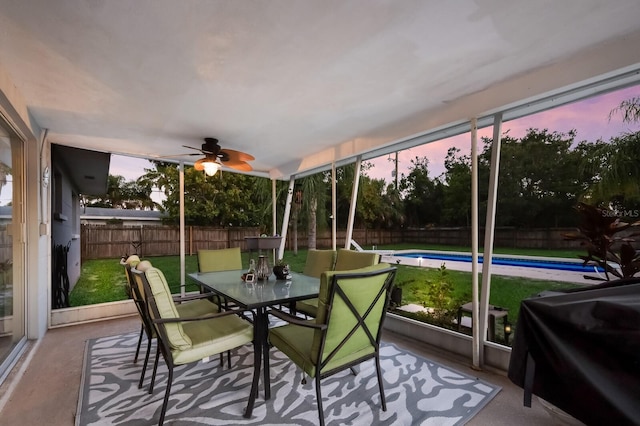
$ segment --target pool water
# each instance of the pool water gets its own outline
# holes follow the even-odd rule
[[[588,273],[592,273],[596,271],[603,272],[601,267],[590,265],[585,266],[580,262],[558,261],[542,259],[526,259],[507,257],[499,257],[493,256],[492,260],[492,264],[497,265],[539,268]],[[397,257],[416,258],[468,262],[472,261],[472,255],[425,252],[409,252],[405,253],[393,253]],[[479,263],[483,263],[483,256],[479,254],[478,259]]]

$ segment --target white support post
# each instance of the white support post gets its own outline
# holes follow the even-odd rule
[[[276,179],[271,179],[272,185],[272,236],[275,236],[277,233],[277,208],[276,201],[277,203],[276,188]],[[276,261],[276,252],[274,248],[272,251],[273,262],[272,265],[275,265]]]
[[[352,189],[351,202],[349,212],[347,231],[345,242],[345,248],[350,249],[353,232],[358,191],[360,174],[361,166],[361,156],[358,156],[355,163],[354,181]]]
[[[479,329],[479,314],[478,307],[479,303],[478,274],[478,170],[477,147],[477,119],[473,118],[470,123],[471,127],[471,208],[472,235],[471,237],[472,251],[472,330],[473,334],[472,347],[472,367],[479,369],[480,367],[479,355],[481,350],[483,337]]]
[[[186,272],[185,265],[185,217],[184,194],[184,162],[179,162],[179,198],[180,224],[179,222],[180,230],[180,294],[184,297],[186,292],[185,283],[185,276]]]
[[[332,241],[332,250],[336,251],[337,237],[337,188],[336,167],[335,162],[333,162],[331,172],[331,179],[332,201],[331,221]]]
[[[293,195],[293,191],[295,182],[295,178],[293,175],[290,179],[287,195],[281,233],[282,238],[280,244],[278,252],[278,259],[282,259],[284,254],[284,249],[287,236],[290,213]]]
[[[493,139],[491,158],[489,189],[486,215],[484,245],[484,249],[480,306],[482,312],[480,328],[483,332],[483,336],[486,336],[488,325],[488,317],[491,280],[492,258],[495,233],[495,222],[500,158],[501,144],[501,135],[502,113],[499,113],[494,116]],[[480,353],[480,366],[484,365],[483,350]]]

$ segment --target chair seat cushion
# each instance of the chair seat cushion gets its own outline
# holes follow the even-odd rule
[[[315,377],[315,367],[314,363],[311,359],[311,354],[310,349],[313,341],[314,333],[313,329],[290,324],[269,329],[269,339],[271,344],[279,349],[293,361],[297,365],[311,377]]]
[[[305,314],[309,316],[315,317],[317,316],[318,302],[317,298],[308,299],[296,302],[296,310]]]
[[[236,315],[230,315],[226,316],[207,320],[181,323],[185,334],[190,338],[192,343],[191,347],[187,349],[177,350],[172,350],[174,364],[178,365],[196,361],[204,358],[210,356],[225,352],[253,341],[253,325],[247,321],[242,319]]]
[[[195,300],[176,304],[176,308],[180,317],[188,318],[191,317],[200,317],[205,315],[215,313],[220,311],[218,305],[212,302],[207,299],[198,299],[200,300]]]
[[[293,324],[283,326],[275,327],[269,330],[269,335],[270,343],[284,353],[288,357],[306,373],[311,377],[315,377],[316,371],[315,360],[312,359],[312,347],[315,330],[310,328],[300,326]],[[322,373],[328,372],[337,367],[346,368],[351,362],[373,354],[375,350],[371,347],[367,347],[362,350],[351,353],[341,358],[334,358],[323,368]]]

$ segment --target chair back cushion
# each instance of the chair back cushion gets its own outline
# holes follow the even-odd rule
[[[132,266],[136,266],[134,265],[140,262],[140,259],[138,255],[132,255],[128,256],[124,263]]]
[[[161,270],[151,267],[144,272],[155,301],[159,316],[164,319],[173,318],[179,318],[179,314],[173,301],[172,295],[169,288],[164,275]],[[192,344],[191,340],[184,331],[181,323],[165,323],[164,326],[168,340],[169,345],[174,349],[184,350],[190,348]],[[153,315],[153,310],[151,309],[149,314]]]
[[[132,275],[132,283],[134,300],[139,301],[146,304],[145,297],[144,287],[141,278],[136,278],[133,274],[129,274]],[[135,264],[134,268],[139,271],[145,272],[153,266],[150,261],[146,260],[144,261],[140,261]]]
[[[338,249],[334,271],[348,271],[378,264],[380,260],[380,256],[378,253],[368,252],[361,252],[344,249]]]
[[[314,337],[311,350],[312,359],[317,359],[321,346],[323,352],[320,359],[322,363],[345,341],[320,372],[326,371],[375,352],[379,336],[380,327],[387,307],[387,293],[392,283],[390,275],[395,273],[395,269],[388,269],[391,265],[384,263],[349,271],[331,271],[322,274],[318,300],[318,314],[316,318],[316,323],[327,324],[324,345],[322,345],[322,331],[316,331]],[[364,322],[374,340],[373,342],[362,326],[358,324],[358,318],[352,311],[345,299],[348,299],[360,316],[365,317]],[[355,329],[354,335],[347,336]],[[373,308],[367,313],[373,303]]]
[[[323,272],[333,270],[336,256],[336,251],[332,250],[320,250],[310,249],[308,252],[303,274],[305,275],[319,278]]]
[[[199,272],[212,272],[242,269],[241,251],[239,247],[215,250],[198,250],[198,268]]]
[[[140,261],[140,257],[136,255],[132,255],[127,257],[127,259],[123,262],[121,259],[121,264],[124,265],[125,269],[126,284],[125,288],[128,298],[135,298],[132,287],[135,286],[130,272],[130,268],[135,267]]]

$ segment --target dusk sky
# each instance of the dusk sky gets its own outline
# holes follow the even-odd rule
[[[503,132],[509,130],[509,135],[517,138],[523,136],[529,128],[545,129],[565,133],[573,129],[577,130],[576,141],[594,141],[601,139],[606,141],[625,132],[634,132],[640,130],[640,123],[626,125],[618,114],[609,121],[609,113],[623,100],[640,96],[640,85],[629,88],[624,89],[504,123],[502,127]],[[467,133],[399,152],[399,175],[406,174],[413,158],[426,156],[429,160],[429,177],[436,177],[444,172],[444,160],[450,146],[460,147],[461,154],[470,154],[470,134]],[[144,168],[150,168],[148,160],[112,155],[110,174],[123,176],[130,181],[144,173]],[[393,164],[386,155],[370,161],[374,166],[367,172],[371,178],[385,178],[389,183],[393,181],[392,174]],[[492,137],[492,127],[487,127],[478,131],[479,150],[482,149],[480,138],[484,136]]]
[[[594,142],[599,139],[606,141],[625,132],[634,132],[640,130],[640,123],[630,124],[623,123],[620,115],[615,116],[609,121],[609,113],[624,100],[640,96],[640,85],[570,104],[529,116],[503,123],[502,128],[503,133],[509,130],[509,136],[517,138],[524,136],[529,128],[545,129],[565,133],[573,129],[577,130],[576,143],[584,140]],[[445,171],[444,162],[449,148],[455,146],[460,149],[462,155],[470,155],[471,148],[470,133],[460,135],[399,152],[399,175],[406,173],[411,165],[411,160],[416,157],[427,157],[429,161],[429,174],[431,178],[437,177]],[[388,160],[389,156],[384,156],[372,161],[374,167],[368,171],[368,175],[373,178],[384,178],[390,183],[393,179],[391,173],[394,163]],[[478,130],[478,151],[482,150],[481,137],[493,137],[493,127],[488,127]]]

